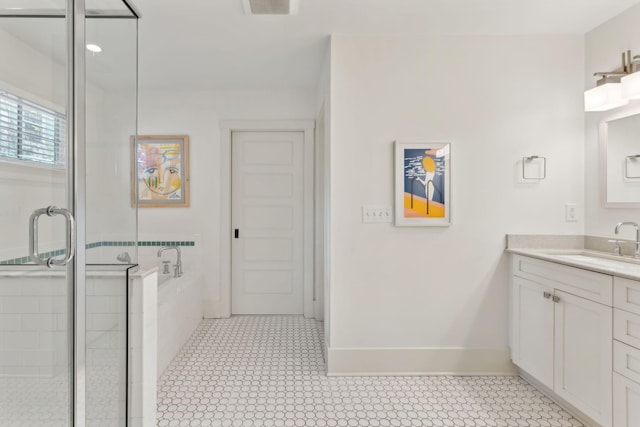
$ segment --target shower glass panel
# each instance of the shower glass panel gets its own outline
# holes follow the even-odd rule
[[[86,278],[87,302],[86,417],[88,426],[124,427],[127,419],[127,270],[137,261],[137,218],[136,207],[131,196],[131,138],[137,133],[137,19],[121,1],[94,1],[87,1],[86,40],[87,46],[86,59],[86,259],[89,266]]]
[[[67,111],[67,44],[64,2],[33,2],[38,11],[46,9],[54,14],[62,14],[62,18],[0,17],[0,178],[0,341],[0,424],[8,426],[69,426],[72,419],[72,322],[73,292],[69,285],[69,274],[65,266],[36,265],[29,258],[29,220],[33,211],[48,206],[70,209],[70,202],[67,196],[67,144],[65,124]],[[38,252],[43,260],[55,254],[59,260],[66,245],[66,223],[61,215],[49,217],[46,213],[38,218]],[[16,2],[14,10],[28,15],[30,2]]]
[[[86,42],[95,52],[86,50],[86,171],[87,241],[92,248],[87,251],[87,263],[92,264],[131,264],[137,261],[137,221],[136,208],[131,193],[131,137],[136,134],[137,86],[137,20],[126,18],[95,18],[86,19]],[[110,11],[93,10],[96,16]]]
[[[137,261],[137,209],[130,195],[130,140],[137,132],[137,15],[125,1],[117,0],[0,0],[0,385],[0,426],[128,426],[134,409],[128,401],[128,276]],[[87,51],[85,44],[100,45],[101,52]]]

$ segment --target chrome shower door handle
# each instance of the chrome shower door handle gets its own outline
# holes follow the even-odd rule
[[[34,210],[29,219],[29,255],[31,260],[37,264],[42,265],[47,265],[47,260],[42,259],[38,255],[38,220],[40,216],[47,213],[47,208],[41,208],[41,209]]]
[[[35,210],[31,215],[29,221],[29,255],[32,261],[40,265],[47,265],[50,269],[54,266],[62,266],[68,264],[73,258],[75,254],[76,227],[75,220],[72,214],[69,210],[62,208],[58,208],[53,205],[48,207]],[[67,234],[66,239],[66,255],[64,259],[56,259],[52,256],[45,260],[38,255],[38,221],[40,216],[45,214],[50,217],[61,215],[65,217]]]
[[[52,257],[48,259],[47,263],[51,265],[57,265],[61,266],[66,265],[72,260],[75,255],[76,247],[76,225],[74,216],[69,210],[62,208],[57,208],[52,206],[48,209],[53,213],[49,216],[61,215],[65,217],[67,224],[66,232],[67,231],[65,258],[57,260]]]

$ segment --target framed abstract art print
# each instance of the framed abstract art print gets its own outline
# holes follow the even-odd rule
[[[185,135],[139,135],[132,138],[132,202],[137,196],[138,207],[189,207],[189,137]]]
[[[451,222],[451,213],[450,144],[441,142],[403,142],[395,141],[395,226],[449,226]]]

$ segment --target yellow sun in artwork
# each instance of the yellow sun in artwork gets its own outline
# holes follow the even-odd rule
[[[433,158],[428,156],[425,156],[422,163],[424,168],[427,172],[431,173],[435,172],[436,168],[436,164]]]

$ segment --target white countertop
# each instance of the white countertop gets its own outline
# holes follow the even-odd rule
[[[586,250],[566,249],[537,249],[515,248],[509,248],[505,250],[508,253],[526,256],[543,260],[592,271],[625,278],[633,280],[640,280],[640,260],[628,257],[617,256],[603,252]]]

